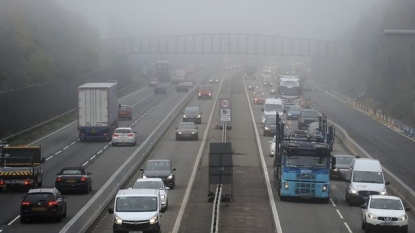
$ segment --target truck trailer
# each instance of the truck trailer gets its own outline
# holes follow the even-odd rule
[[[89,140],[101,140],[110,141],[113,132],[118,126],[118,108],[117,83],[87,83],[78,87],[78,124],[79,138],[81,142]]]
[[[157,61],[155,65],[155,77],[161,82],[170,82],[170,62],[168,61]]]

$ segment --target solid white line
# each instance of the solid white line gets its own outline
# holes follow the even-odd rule
[[[343,218],[343,217],[339,210],[337,208],[336,211],[340,217],[342,220]]]
[[[254,113],[253,112],[251,102],[246,88],[245,79],[243,79],[244,86],[246,97],[248,101],[251,117],[253,124],[256,138],[257,146],[259,150],[260,158],[263,172],[267,189],[268,195],[270,200],[271,208],[273,215],[274,220],[274,224],[278,233],[282,233],[282,229],[278,213],[275,202],[269,177],[267,169],[268,169],[265,161],[262,149],[261,141],[260,140],[258,130],[255,121]]]
[[[352,231],[346,222],[344,222],[345,225],[349,233],[352,233]]]
[[[330,197],[330,200],[333,206],[336,207],[336,205],[332,199]]]
[[[57,152],[54,154],[57,155],[61,153],[62,151],[61,150]]]
[[[218,98],[223,81],[226,75],[222,78],[222,81],[219,86],[216,96],[208,122],[204,133],[202,142],[198,152],[196,160],[187,186],[183,200],[174,225],[173,229],[170,233],[178,233],[180,227],[181,221],[183,217],[185,209],[187,205],[190,194],[195,178],[198,168],[200,162],[202,158],[202,154],[205,146],[207,136],[209,131],[215,108],[217,106]],[[227,74],[231,74],[233,73],[229,73]]]

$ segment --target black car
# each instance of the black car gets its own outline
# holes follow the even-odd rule
[[[209,83],[212,84],[218,84],[219,83],[219,79],[216,77],[212,77],[209,79]]]
[[[181,122],[178,127],[174,127],[176,128],[176,141],[184,139],[192,139],[197,141],[198,139],[198,128],[195,124],[194,122]]]
[[[302,129],[309,126],[310,123],[313,122],[319,121],[320,114],[317,111],[313,109],[302,109],[298,118],[298,129]]]
[[[193,122],[196,124],[201,124],[202,120],[202,114],[204,113],[200,112],[200,111],[199,107],[186,107],[183,113],[183,122]]]
[[[301,107],[298,105],[288,105],[288,107],[286,111],[287,113],[287,120],[298,120],[298,118],[300,115],[301,111]],[[284,106],[285,108],[285,105]]]
[[[178,83],[176,87],[176,91],[179,92],[188,92],[188,90],[189,86],[182,82],[180,83]]]
[[[92,190],[92,181],[91,177],[92,173],[88,172],[86,168],[80,167],[66,167],[61,169],[61,171],[57,173],[57,176],[55,182],[55,187],[62,192],[67,191],[80,191],[87,194]]]
[[[276,116],[267,116],[264,122],[263,131],[263,135],[266,136],[274,136],[276,132]]]
[[[330,179],[333,180],[344,180],[346,174],[354,158],[358,158],[360,156],[350,155],[332,155],[333,158],[331,158],[336,160],[335,165],[331,166],[330,173]]]
[[[168,159],[162,159],[160,160],[148,160],[142,169],[139,169],[143,172],[142,177],[143,178],[161,178],[166,186],[170,188],[170,189],[174,189],[175,187],[175,174],[176,168],[173,168],[171,161]]]
[[[165,86],[161,85],[156,85],[154,90],[154,94],[162,93],[163,94],[167,94],[167,92]]]
[[[26,223],[28,220],[36,218],[52,218],[60,223],[65,216],[66,218],[67,212],[67,204],[66,197],[61,195],[58,189],[54,188],[39,188],[37,189],[30,189],[28,193],[24,196],[21,203],[20,212],[20,219],[21,223]]]

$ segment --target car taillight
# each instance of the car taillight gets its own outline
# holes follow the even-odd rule
[[[84,182],[88,179],[85,177],[81,177],[80,180],[82,182]]]
[[[61,177],[57,177],[56,180],[58,182],[62,182],[62,178]]]
[[[116,134],[113,134],[113,137],[118,137],[120,135]]]
[[[24,185],[28,185],[32,184],[32,181],[30,180],[24,180]]]
[[[54,201],[50,201],[49,203],[48,201],[48,206],[53,206],[58,205],[58,202]]]
[[[23,206],[27,206],[31,204],[30,202],[24,201],[24,203],[23,201],[21,205]]]
[[[0,185],[4,185],[4,180],[0,180]]]
[[[133,135],[135,134],[129,134],[126,136],[131,137],[135,136]]]

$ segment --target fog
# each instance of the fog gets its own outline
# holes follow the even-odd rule
[[[203,33],[249,33],[317,39],[334,40],[347,34],[367,14],[374,11],[382,13],[384,1],[380,0],[267,0],[87,0],[57,0],[61,5],[69,10],[75,11],[84,15],[92,24],[98,28],[102,38],[117,37],[130,37],[164,35]]]

